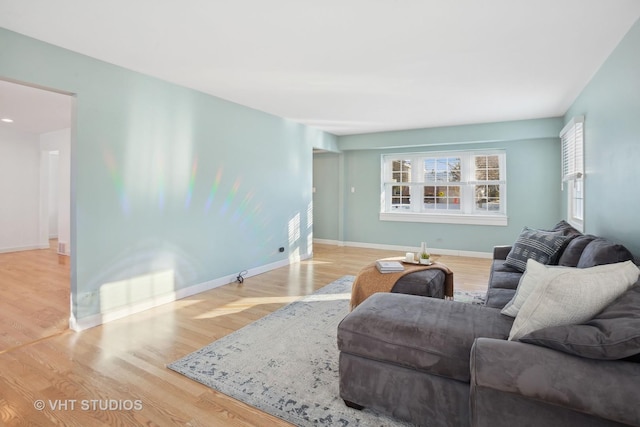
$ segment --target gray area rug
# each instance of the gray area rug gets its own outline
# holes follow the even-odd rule
[[[302,299],[292,303],[230,334],[183,358],[171,363],[167,367],[196,381],[266,412],[299,426],[325,425],[352,426],[399,426],[408,425],[369,410],[358,411],[347,407],[339,397],[338,378],[338,356],[336,332],[339,322],[347,315],[353,276],[345,276]],[[456,292],[453,299],[478,303],[484,297],[480,292]]]

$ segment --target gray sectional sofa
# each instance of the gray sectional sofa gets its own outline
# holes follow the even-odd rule
[[[340,395],[347,405],[356,408],[368,407],[418,425],[433,426],[640,426],[640,280],[593,319],[584,324],[542,329],[515,341],[507,341],[514,319],[500,312],[513,296],[523,273],[511,266],[515,248],[495,248],[486,305],[482,306],[404,294],[380,293],[369,297],[342,321],[338,329],[338,345],[340,352]],[[630,260],[632,256],[626,248],[604,239],[580,234],[561,223],[550,231],[555,235],[567,235],[560,249],[547,263],[581,268]]]

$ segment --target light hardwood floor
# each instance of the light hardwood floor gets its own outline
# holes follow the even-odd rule
[[[70,307],[69,299],[70,289],[69,257],[56,254],[57,240],[50,240],[50,249],[5,253],[0,254],[0,353],[19,346],[63,332],[68,326]]]
[[[123,426],[141,425],[154,426],[285,426],[289,424],[169,370],[165,365],[345,275],[355,275],[365,265],[378,258],[403,255],[396,252],[314,244],[314,258],[247,279],[243,284],[231,284],[81,332],[62,330],[68,319],[68,265],[44,262],[47,266],[32,263],[26,253],[23,266],[20,253],[9,260],[0,255],[0,294],[2,313],[0,332],[5,350],[0,350],[0,425],[16,426],[20,425],[39,426],[57,425],[82,426],[112,425]],[[436,258],[453,269],[456,289],[477,290],[486,289],[490,264],[488,259],[442,256]],[[81,403],[106,399],[141,402],[141,410],[123,411],[84,410]],[[42,314],[29,317],[28,300],[58,300],[60,289],[67,290],[66,300],[43,310]],[[55,268],[42,278],[42,286],[27,293],[19,291],[20,277]],[[51,409],[51,403],[66,402],[67,408]],[[45,409],[41,411],[34,407],[39,399],[44,401]]]

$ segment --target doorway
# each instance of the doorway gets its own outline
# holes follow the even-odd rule
[[[70,243],[70,191],[70,161],[73,96],[0,79],[0,197],[3,201],[0,211],[0,354],[21,346],[68,330],[70,314]]]

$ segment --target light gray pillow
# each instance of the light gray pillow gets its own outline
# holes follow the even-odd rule
[[[554,272],[540,282],[526,299],[515,318],[508,340],[516,340],[536,330],[552,326],[579,324],[591,319],[631,287],[638,278],[640,271],[630,260],[622,263],[612,264],[580,269],[568,267],[564,268],[561,274]]]
[[[512,317],[516,317],[520,309],[526,300],[537,286],[545,280],[549,280],[559,274],[564,273],[564,268],[555,266],[546,266],[532,259],[528,259],[526,269],[524,273],[521,277],[514,296],[504,307],[501,311],[502,314]]]

